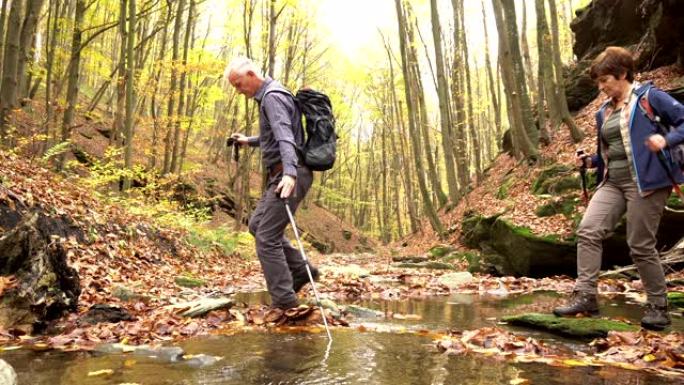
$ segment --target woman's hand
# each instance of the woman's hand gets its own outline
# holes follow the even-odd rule
[[[667,146],[667,142],[663,136],[659,134],[656,134],[651,136],[647,139],[645,143],[649,150],[653,152],[657,152],[663,149]]]
[[[576,156],[575,163],[577,167],[582,168],[582,167],[586,168],[590,168],[592,167],[592,163],[591,158],[589,155],[583,153],[581,154],[577,154]]]

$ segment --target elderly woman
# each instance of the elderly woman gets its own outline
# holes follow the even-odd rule
[[[592,156],[578,156],[576,160],[578,166],[597,168],[598,186],[589,204],[577,231],[578,245],[577,265],[578,275],[572,296],[566,305],[552,310],[558,316],[573,316],[579,314],[598,314],[597,282],[602,256],[602,241],[609,236],[626,212],[626,232],[630,255],[637,267],[647,295],[647,307],[641,323],[644,328],[661,330],[671,323],[668,311],[666,285],[662,266],[656,247],[656,234],[665,204],[673,187],[669,175],[673,176],[679,184],[684,182],[684,175],[670,163],[669,148],[684,142],[684,107],[666,93],[647,84],[634,81],[634,63],[632,55],[628,50],[618,47],[609,47],[594,60],[589,73],[600,91],[609,97],[596,114],[598,137],[597,153]],[[673,127],[670,133],[663,133],[645,111],[643,98],[665,125]],[[659,153],[666,156],[658,159]]]

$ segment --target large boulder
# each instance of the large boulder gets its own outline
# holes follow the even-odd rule
[[[576,276],[576,243],[573,238],[563,239],[557,236],[540,236],[533,233],[528,228],[516,226],[498,215],[483,217],[472,213],[464,217],[462,228],[462,241],[467,247],[481,249],[480,270],[491,274],[536,277],[543,277],[561,274]],[[630,257],[625,235],[626,225],[624,219],[611,236],[603,242],[602,269],[610,269],[616,266],[625,266],[633,263]],[[667,249],[675,245],[682,237],[681,229],[684,228],[684,214],[666,210],[663,215],[657,237],[659,250]]]
[[[684,66],[684,16],[684,8],[679,0],[593,0],[585,8],[578,10],[570,26],[575,35],[574,53],[577,58],[577,63],[571,67],[566,75],[566,92],[569,108],[575,111],[581,109],[598,95],[596,88],[589,78],[587,70],[592,60],[608,46],[621,46],[629,48],[636,54],[637,68],[642,71],[676,63]]]
[[[6,232],[0,238],[0,275],[8,279],[12,277],[13,284],[2,293],[0,300],[0,324],[6,329],[17,329],[28,333],[41,331],[48,321],[61,317],[66,312],[77,310],[77,301],[81,291],[77,271],[67,265],[67,253],[60,243],[52,240],[50,236],[61,233],[57,230],[70,226],[61,220],[48,217],[38,213],[33,213],[25,217],[17,226]]]

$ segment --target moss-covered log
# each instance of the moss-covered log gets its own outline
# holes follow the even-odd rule
[[[609,331],[634,331],[639,329],[637,326],[618,321],[594,318],[565,318],[557,317],[551,314],[528,313],[524,314],[504,317],[503,321],[511,325],[525,327],[547,331],[551,333],[574,338],[590,339],[601,337],[606,337]]]

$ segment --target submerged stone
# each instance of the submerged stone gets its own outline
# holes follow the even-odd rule
[[[452,290],[457,288],[462,285],[467,284],[472,282],[474,278],[472,274],[468,272],[456,272],[454,273],[444,274],[437,279],[438,283],[447,287]]]
[[[12,366],[5,361],[0,358],[0,385],[17,385],[17,375],[15,371]]]
[[[557,317],[551,314],[529,313],[504,317],[502,320],[512,325],[547,331],[551,333],[569,337],[588,339],[602,337],[606,337],[609,331],[635,331],[639,329],[637,326],[618,321],[595,318],[569,318]]]
[[[371,309],[363,307],[356,305],[348,305],[344,307],[344,312],[358,318],[380,318],[384,317],[384,313]]]

